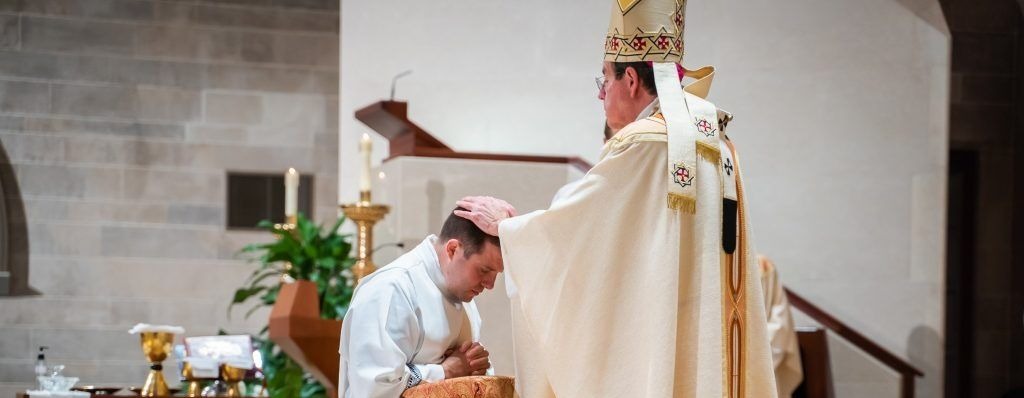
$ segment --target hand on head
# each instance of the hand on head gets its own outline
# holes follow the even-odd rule
[[[498,226],[500,222],[507,218],[517,216],[515,208],[508,203],[500,199],[484,196],[473,196],[463,198],[457,202],[457,206],[467,210],[457,210],[453,213],[460,217],[470,220],[479,228],[486,233],[493,236],[498,236]]]
[[[446,353],[446,357],[441,364],[444,370],[446,379],[475,375],[485,375],[490,366],[489,357],[489,352],[481,345],[477,342],[467,341],[460,346],[453,349]]]

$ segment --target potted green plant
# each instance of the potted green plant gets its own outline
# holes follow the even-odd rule
[[[247,245],[239,252],[259,265],[246,281],[243,287],[236,290],[229,311],[236,305],[255,300],[255,304],[245,313],[246,318],[259,309],[274,306],[281,287],[281,278],[309,281],[316,284],[321,319],[339,320],[343,318],[350,302],[355,288],[355,281],[350,269],[356,261],[350,255],[352,246],[350,234],[341,234],[338,230],[345,220],[342,216],[328,230],[299,213],[295,226],[290,229],[266,220],[258,223],[258,228],[266,230],[275,236],[274,242]],[[316,398],[328,396],[325,388],[267,338],[268,327],[264,327],[258,338],[263,359],[263,370],[268,391],[271,397],[291,397]]]

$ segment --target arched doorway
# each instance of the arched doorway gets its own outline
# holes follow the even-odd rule
[[[0,296],[19,296],[37,294],[29,286],[29,249],[27,225],[24,207],[15,170],[13,168],[6,150],[0,142]]]

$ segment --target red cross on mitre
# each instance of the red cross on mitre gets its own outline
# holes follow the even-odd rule
[[[656,42],[656,46],[660,49],[664,50],[668,48],[669,46],[669,40],[668,38],[663,36],[664,37],[659,37]]]

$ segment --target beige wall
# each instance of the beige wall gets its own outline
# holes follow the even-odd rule
[[[941,396],[943,314],[945,174],[947,163],[950,41],[936,0],[811,1],[717,1],[690,2],[687,25],[687,65],[716,64],[719,71],[710,99],[738,116],[729,128],[743,159],[752,206],[752,222],[757,248],[775,260],[786,284],[927,373],[918,384],[919,397]],[[354,199],[355,142],[367,128],[351,118],[353,110],[386,96],[391,76],[409,68],[416,72],[400,81],[398,96],[410,101],[410,118],[459,150],[579,155],[594,161],[599,153],[602,112],[592,80],[599,70],[602,40],[611,2],[576,1],[568,2],[416,2],[384,0],[369,2],[346,2],[342,7],[341,116],[341,197]],[[835,350],[839,368],[864,370],[835,373],[838,397],[890,396],[897,380],[855,350]],[[386,156],[383,141],[379,141],[377,159]]]

